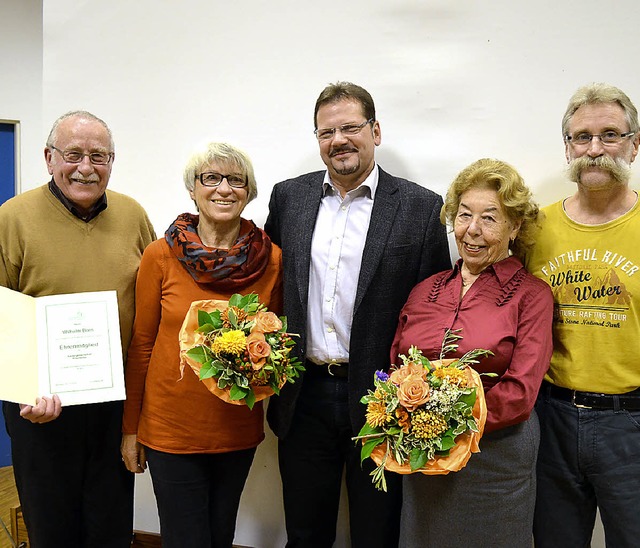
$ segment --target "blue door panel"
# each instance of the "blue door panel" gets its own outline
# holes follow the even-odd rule
[[[15,192],[15,126],[12,124],[0,123],[0,204],[14,196]],[[4,426],[4,420],[0,412],[0,467],[11,465],[10,442]]]

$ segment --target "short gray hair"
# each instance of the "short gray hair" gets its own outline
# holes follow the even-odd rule
[[[614,103],[618,103],[624,111],[629,125],[629,130],[635,133],[639,131],[638,113],[636,108],[630,99],[623,91],[616,87],[605,83],[591,83],[578,89],[571,98],[568,106],[562,120],[562,128],[563,136],[567,135],[570,122],[575,112],[584,105]]]
[[[106,122],[88,111],[80,110],[76,110],[74,111],[69,111],[61,116],[54,122],[46,142],[46,146],[50,147],[54,146],[57,139],[57,133],[60,123],[65,120],[73,117],[100,123],[106,130],[109,136],[111,152],[115,152],[115,145],[112,133]]]
[[[219,163],[238,168],[247,181],[248,202],[257,197],[257,185],[252,163],[248,155],[243,151],[227,143],[219,142],[213,142],[206,145],[205,149],[197,151],[191,155],[184,169],[183,176],[185,187],[190,191],[194,190],[196,178],[203,167],[213,162]]]

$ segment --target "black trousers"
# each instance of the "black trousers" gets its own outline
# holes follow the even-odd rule
[[[159,515],[163,548],[231,548],[235,532],[237,514],[241,496],[255,453],[256,448],[215,454],[171,454],[147,448],[147,454]]]
[[[399,526],[402,497],[400,476],[387,472],[388,493],[377,491],[373,485],[369,473],[376,467],[369,458],[360,465],[360,445],[352,441],[353,433],[348,411],[348,384],[346,379],[329,378],[305,378],[291,429],[287,437],[279,441],[279,461],[283,490],[288,547],[330,548],[335,541],[338,510],[343,472],[346,471],[346,484],[348,493],[351,545],[355,548],[392,548],[398,545]]]
[[[7,431],[11,439],[14,474],[30,542],[31,548],[128,548],[131,544],[133,524],[133,495],[134,477],[122,464],[119,448],[121,439],[122,402],[113,402],[65,407],[57,419],[45,424],[34,424],[20,417],[18,404],[5,402],[3,407]]]

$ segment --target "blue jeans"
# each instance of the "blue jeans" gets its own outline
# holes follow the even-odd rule
[[[584,409],[576,407],[570,403],[552,398],[546,394],[543,387],[536,406],[541,428],[541,439],[537,467],[537,497],[534,522],[534,535],[536,548],[574,548],[589,547],[597,509],[599,509],[604,528],[607,547],[617,548],[638,547],[640,535],[640,520],[637,515],[640,504],[640,411]]]
[[[231,548],[235,532],[236,520],[240,499],[256,449],[251,449],[214,454],[170,454],[147,448],[146,451],[159,513],[163,548]]]

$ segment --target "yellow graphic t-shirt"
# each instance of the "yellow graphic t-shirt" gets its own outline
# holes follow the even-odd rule
[[[640,208],[637,202],[630,211],[616,220],[600,225],[585,225],[572,221],[565,213],[561,201],[542,209],[545,215],[542,231],[535,246],[528,255],[524,264],[531,273],[548,283],[554,295],[554,351],[549,371],[545,378],[556,385],[582,391],[610,393],[624,393],[640,387]]]

